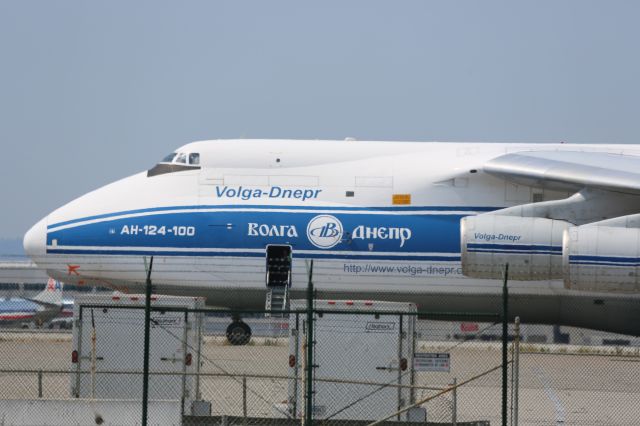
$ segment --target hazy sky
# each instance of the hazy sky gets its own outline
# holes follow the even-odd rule
[[[3,153],[0,237],[18,237],[47,212],[92,189],[148,167],[176,147],[193,140],[242,137],[416,140],[640,143],[640,2],[604,1],[396,1],[246,2],[16,1],[1,0],[0,9],[0,141]]]

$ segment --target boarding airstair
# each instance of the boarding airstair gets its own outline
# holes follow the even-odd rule
[[[267,261],[266,284],[267,288],[265,304],[265,310],[270,311],[285,311],[289,309],[289,290],[291,283],[291,246],[281,246],[271,245],[267,247]],[[276,314],[265,313],[265,316],[276,316]]]
[[[289,302],[288,287],[272,287],[267,291],[265,307],[265,310],[280,311],[284,311],[288,310],[289,306]],[[265,315],[270,316],[268,313]]]

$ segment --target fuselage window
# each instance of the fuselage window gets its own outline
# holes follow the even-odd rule
[[[187,158],[185,153],[179,153],[174,160],[174,163],[178,163],[185,164],[187,163]]]
[[[189,156],[189,164],[194,165],[199,165],[200,163],[200,158],[199,153],[190,153]]]
[[[161,160],[161,162],[166,163],[171,163],[174,158],[176,155],[176,153],[171,153]]]

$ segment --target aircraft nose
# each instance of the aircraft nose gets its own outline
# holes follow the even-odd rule
[[[30,228],[25,235],[23,241],[24,252],[30,257],[44,255],[46,250],[46,217],[45,217]]]

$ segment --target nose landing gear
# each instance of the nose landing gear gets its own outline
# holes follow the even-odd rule
[[[251,338],[251,329],[246,323],[239,320],[234,320],[227,328],[226,332],[226,336],[228,341],[231,345],[244,345],[248,344]]]

